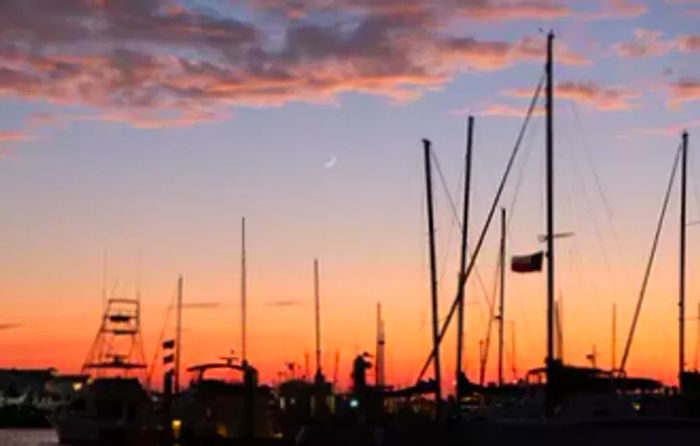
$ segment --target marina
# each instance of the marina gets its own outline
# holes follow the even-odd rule
[[[585,164],[575,157],[570,128],[563,132],[563,103],[570,105],[579,130],[583,127],[575,103],[585,94],[607,102],[585,120],[599,119],[603,112],[635,109],[638,96],[578,85],[575,93],[557,77],[583,64],[553,26],[514,50],[484,43],[477,52],[498,50],[479,69],[489,72],[502,69],[502,51],[531,63],[506,90],[488,92],[489,97],[514,97],[528,105],[505,113],[517,124],[493,131],[498,114],[471,112],[458,115],[464,130],[460,151],[446,150],[442,132],[453,132],[453,125],[425,126],[425,138],[408,129],[402,143],[419,156],[419,165],[405,171],[413,188],[397,188],[420,206],[421,224],[411,226],[402,215],[391,216],[401,224],[385,227],[381,240],[387,244],[405,230],[416,245],[390,256],[404,271],[384,288],[369,284],[398,272],[382,260],[376,243],[357,235],[373,233],[378,214],[392,213],[379,190],[392,184],[372,185],[364,203],[353,208],[343,195],[331,198],[320,181],[303,193],[304,174],[282,175],[265,184],[280,195],[299,194],[299,203],[275,198],[271,213],[288,211],[287,218],[249,219],[266,206],[235,189],[267,171],[246,172],[220,188],[236,199],[210,201],[205,192],[191,198],[159,188],[178,212],[181,199],[199,204],[161,226],[178,229],[160,242],[181,247],[164,257],[171,266],[164,275],[173,293],[155,304],[138,256],[133,291],[111,278],[104,253],[101,295],[89,299],[67,298],[64,284],[49,308],[31,308],[32,337],[10,338],[24,323],[0,323],[0,346],[9,346],[0,368],[0,446],[220,446],[583,445],[696,445],[700,439],[700,308],[694,283],[692,227],[700,210],[696,123],[668,128],[653,146],[661,152],[644,168],[654,173],[614,212],[638,214],[632,204],[645,203],[644,219],[635,216],[636,245],[606,245],[598,220],[605,217],[615,244],[621,243],[607,195],[589,152]],[[366,58],[353,52],[367,34],[382,42],[393,42],[391,35],[373,29],[397,26],[405,45],[424,36],[402,22],[411,18],[422,31],[433,32],[434,23],[422,19],[428,14],[448,29],[446,18],[420,2],[415,10],[381,3],[381,8],[342,5],[342,12],[367,13],[375,19],[331,39],[331,27],[314,31],[308,23],[341,14],[332,5],[300,4],[297,11],[245,7],[241,16],[293,24],[280,43],[314,42],[303,52],[258,44],[259,35],[233,19],[214,19],[217,13],[176,3],[166,10],[108,1],[76,6],[70,14],[85,14],[99,27],[95,7],[117,27],[141,14],[170,24],[161,30],[173,41],[194,29],[209,46],[229,58],[221,43],[240,38],[265,95],[274,95],[297,76],[281,71],[276,63],[310,59],[334,43],[333,58]],[[152,83],[159,63],[171,66],[159,75],[169,91],[184,95],[167,106],[182,107],[185,95],[200,95],[217,60],[205,51],[192,60],[185,49],[157,59],[138,58],[147,75],[130,65],[133,48],[110,55],[123,58],[125,77]],[[650,52],[695,52],[692,38],[663,46],[660,35],[637,29],[636,37],[650,47],[613,46],[624,57],[650,57]],[[235,75],[195,104],[201,105],[243,87]],[[557,4],[513,3],[501,17],[535,9],[553,14]],[[199,251],[172,234],[215,238],[214,248]],[[34,63],[17,55],[0,45],[0,95],[7,54],[15,55],[11,67]],[[72,341],[55,342],[37,322],[55,326]],[[593,213],[585,182],[592,182],[604,212]],[[462,5],[476,15],[499,5],[486,1]],[[366,93],[381,79],[380,70],[353,88]],[[615,275],[608,250],[622,257],[627,272]],[[296,240],[283,231],[285,227],[310,228],[307,237]],[[363,252],[361,275],[351,269],[354,247]],[[347,190],[360,190],[366,182],[353,170]],[[334,156],[322,166],[329,185],[338,159]],[[160,93],[149,92],[137,101],[150,110]],[[455,53],[476,41],[454,38],[449,46]],[[577,263],[586,251],[595,264],[583,273]],[[628,2],[612,2],[614,14],[631,14]],[[188,165],[193,184],[212,179]],[[334,205],[347,221],[330,219],[323,212]],[[418,87],[409,79],[429,72],[413,71],[396,85]],[[142,113],[138,125],[160,127],[158,120]],[[676,111],[695,94],[691,88],[671,107]],[[187,229],[199,219],[215,221],[204,230]],[[316,90],[324,87],[323,68],[313,73]],[[509,149],[493,158],[493,138]],[[189,71],[189,82],[172,80],[179,70]],[[373,152],[365,169],[383,165]],[[576,179],[584,191],[577,197],[570,184]],[[212,278],[219,267],[226,286]],[[628,156],[629,164],[642,163],[640,155]],[[62,55],[54,63],[69,64],[71,57]],[[437,46],[417,52],[426,59]],[[159,212],[148,203],[139,213]],[[123,91],[118,103],[135,100]],[[100,315],[89,315],[99,298]],[[92,342],[83,335],[94,326]],[[79,268],[64,260],[60,268]],[[235,296],[227,287],[235,277]],[[76,355],[85,357],[78,369]]]

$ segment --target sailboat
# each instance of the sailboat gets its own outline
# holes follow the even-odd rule
[[[689,135],[686,130],[682,135],[681,149],[682,153],[681,164],[681,197],[680,220],[680,228],[679,297],[679,383],[681,394],[681,410],[686,414],[693,416],[700,416],[700,370],[686,370],[685,357],[685,325],[686,317],[685,313],[686,283],[686,229],[688,225],[686,215],[687,199],[687,175]],[[700,314],[697,323],[700,324]]]
[[[240,360],[232,354],[222,357],[221,360],[193,365],[187,369],[191,376],[189,388],[179,392],[179,361],[181,338],[181,314],[183,295],[182,277],[178,283],[178,317],[176,341],[176,369],[175,373],[176,391],[175,400],[171,412],[173,436],[177,441],[196,442],[207,444],[218,441],[248,441],[272,438],[276,432],[269,409],[272,404],[273,396],[270,387],[259,384],[257,371],[247,359],[247,330],[246,247],[245,218],[243,218],[241,229],[241,348],[242,356]]]
[[[462,420],[460,438],[477,444],[506,445],[527,440],[529,444],[610,444],[621,442],[632,444],[695,444],[700,436],[700,422],[674,417],[641,417],[633,403],[621,390],[649,390],[661,385],[651,380],[625,378],[594,367],[576,367],[565,364],[555,353],[556,317],[554,293],[555,265],[554,161],[553,156],[554,133],[553,118],[554,93],[553,82],[553,60],[554,34],[550,32],[547,40],[546,87],[546,222],[547,296],[547,315],[546,319],[547,347],[545,366],[528,372],[525,379],[526,394],[520,405],[513,407],[490,407],[475,416]]]
[[[314,291],[314,325],[315,347],[315,373],[311,381],[307,365],[306,377],[299,379],[294,375],[294,363],[288,364],[292,373],[290,378],[280,383],[277,389],[277,393],[279,406],[278,419],[284,437],[290,439],[295,438],[298,444],[307,444],[315,442],[319,436],[324,436],[328,433],[322,428],[322,423],[328,422],[335,410],[335,399],[333,383],[327,381],[322,367],[320,283],[319,260],[314,258],[313,269]]]

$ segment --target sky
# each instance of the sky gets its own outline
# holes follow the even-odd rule
[[[160,338],[173,336],[172,304],[178,276],[183,274],[185,303],[216,303],[184,309],[183,363],[189,365],[240,352],[241,217],[247,218],[249,358],[267,382],[278,379],[289,361],[304,367],[306,353],[313,353],[313,258],[320,259],[323,367],[326,376],[347,385],[353,356],[375,348],[375,304],[382,303],[387,335],[387,379],[396,385],[412,384],[430,349],[430,295],[421,138],[430,138],[440,166],[435,182],[440,319],[455,296],[460,231],[451,204],[461,213],[466,117],[474,114],[476,123],[469,240],[478,238],[531,96],[543,73],[547,29],[555,31],[555,110],[556,230],[575,232],[573,237],[557,241],[556,295],[562,300],[565,361],[583,366],[595,348],[598,366],[609,368],[612,360],[612,307],[617,305],[617,359],[626,338],[681,130],[690,131],[689,220],[700,220],[698,141],[700,126],[700,0],[157,0],[6,0],[0,3],[0,336],[0,367],[55,367],[64,372],[79,371],[99,325],[104,296],[141,298],[144,349],[150,362]],[[675,383],[677,370],[678,187],[676,183],[628,364],[628,372]],[[539,112],[531,122],[501,203],[508,211],[507,255],[527,254],[542,249],[536,237],[544,231],[544,121]],[[543,364],[545,353],[545,275],[506,274],[506,379]],[[478,379],[479,343],[485,340],[496,271],[499,231],[497,223],[489,229],[475,275],[467,285],[465,366],[471,379]],[[700,226],[688,226],[687,367],[696,368],[700,288],[694,282]],[[455,330],[449,331],[443,352],[445,386],[452,386]],[[491,340],[487,379],[495,379],[495,332]]]

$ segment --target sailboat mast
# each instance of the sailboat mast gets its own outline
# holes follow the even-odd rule
[[[319,264],[318,259],[314,259],[314,278],[315,300],[315,327],[316,357],[316,380],[321,376],[321,345],[320,322],[320,300],[319,277]]]
[[[434,228],[434,221],[433,198],[431,168],[431,141],[424,139],[424,153],[427,199],[428,228],[429,234],[430,268],[431,304],[432,318],[432,331],[433,349],[435,353],[434,360],[435,397],[436,403],[436,416],[439,420],[441,414],[442,399],[441,388],[440,349],[439,340],[438,293],[436,252]]]
[[[697,330],[695,358],[694,365],[695,363],[695,370],[696,372],[700,371],[699,367],[700,365],[700,302],[698,305],[698,310],[696,322]]]
[[[337,389],[338,377],[338,372],[340,357],[340,351],[336,349],[335,353],[334,362],[333,382],[333,386]]]
[[[246,273],[247,275],[246,266],[246,234],[245,217],[242,217],[241,234],[241,339],[242,359],[243,363],[247,363],[247,280]]]
[[[469,115],[467,127],[467,147],[465,161],[465,176],[462,224],[462,234],[459,278],[457,325],[457,345],[456,368],[456,392],[457,400],[460,401],[462,396],[459,383],[461,382],[463,375],[462,367],[463,363],[464,325],[464,305],[466,290],[466,281],[462,279],[466,271],[468,236],[469,209],[471,180],[471,167],[473,140],[474,117]]]
[[[177,289],[176,328],[176,340],[175,363],[174,389],[175,393],[178,393],[180,389],[180,378],[181,356],[182,328],[183,285],[183,277],[179,275]]]
[[[547,373],[546,398],[546,415],[551,417],[554,413],[554,387],[552,383],[554,359],[554,300],[555,280],[554,267],[555,263],[554,240],[554,158],[553,147],[554,143],[553,114],[554,101],[553,74],[553,56],[554,34],[551,30],[548,36],[546,71],[546,200],[547,208],[546,212],[547,238],[547,345],[546,367]]]
[[[377,333],[375,363],[375,383],[378,388],[383,387],[385,383],[384,376],[384,361],[385,363],[384,347],[385,343],[384,338],[384,328],[381,310],[381,303],[377,303]]]
[[[611,337],[612,341],[611,350],[611,371],[614,371],[616,363],[616,359],[617,327],[617,308],[616,304],[613,304],[612,311],[612,332]]]
[[[501,208],[501,227],[500,250],[500,290],[498,326],[499,332],[498,357],[498,382],[499,386],[503,386],[504,334],[504,311],[505,289],[505,266],[506,244],[506,212],[505,208]]]
[[[564,354],[563,345],[563,296],[560,292],[559,299],[555,303],[555,316],[556,338],[555,348],[556,354],[556,359],[563,363],[564,361],[563,352]]]
[[[516,328],[515,321],[510,321],[511,331],[511,366],[513,378],[514,383],[518,379],[517,366],[517,362],[516,339]]]
[[[686,213],[687,167],[688,133],[683,131],[682,140],[681,180],[680,238],[680,251],[679,274],[679,359],[678,370],[679,388],[682,390],[683,375],[685,366],[685,305],[686,283],[685,279],[686,271]]]

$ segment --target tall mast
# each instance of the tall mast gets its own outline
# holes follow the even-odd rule
[[[435,353],[434,362],[435,395],[436,403],[436,417],[440,419],[442,406],[440,358],[439,331],[438,298],[437,268],[436,261],[436,252],[434,228],[434,217],[432,187],[431,164],[431,143],[428,139],[423,139],[424,147],[425,170],[427,199],[428,229],[429,233],[430,267],[431,304],[432,318],[432,327],[433,349]]]
[[[504,331],[504,311],[505,289],[505,272],[506,238],[506,212],[505,208],[501,208],[501,228],[500,251],[500,291],[498,325],[499,333],[498,356],[498,382],[499,386],[503,386]]]
[[[244,364],[247,363],[247,302],[246,251],[245,217],[242,217],[241,236],[241,338],[242,360]]]
[[[340,357],[340,351],[336,349],[335,353],[334,364],[333,381],[333,385],[337,390],[338,376],[338,372]]]
[[[479,359],[480,357],[479,366],[479,385],[484,385],[485,379],[485,361],[483,360],[485,353],[486,348],[485,347],[485,343],[484,339],[479,339]]]
[[[699,367],[700,365],[700,303],[698,303],[698,312],[696,321],[697,329],[696,345],[695,358],[695,371],[698,372],[700,371]]]
[[[546,211],[547,247],[547,345],[546,368],[547,372],[546,395],[546,415],[551,417],[554,413],[555,399],[554,388],[552,383],[554,359],[554,302],[555,278],[554,269],[555,263],[554,240],[554,172],[553,166],[554,162],[554,148],[553,109],[554,105],[553,70],[553,56],[554,34],[551,30],[548,36],[546,71],[546,200],[547,209]]]
[[[377,303],[376,314],[376,340],[375,363],[375,384],[378,388],[380,384],[380,355],[381,323],[381,303]]]
[[[181,356],[182,328],[183,285],[183,277],[179,275],[177,287],[176,330],[176,340],[175,363],[174,389],[177,394],[180,389],[180,378]]]
[[[385,357],[384,350],[385,346],[384,333],[384,326],[381,311],[381,303],[377,303],[377,342],[375,360],[375,383],[377,387],[383,387],[385,383],[384,375]]]
[[[516,341],[516,328],[515,321],[510,321],[511,331],[511,366],[513,377],[513,381],[517,381],[518,377],[517,368],[517,364]]]
[[[314,278],[315,300],[315,323],[316,361],[316,373],[315,377],[317,381],[322,378],[321,363],[321,345],[320,322],[320,300],[319,277],[319,264],[318,259],[314,259]]]
[[[679,274],[679,358],[678,371],[679,387],[682,392],[682,381],[685,365],[685,320],[686,264],[686,208],[687,170],[688,132],[684,131],[682,135],[681,183],[681,198],[680,221],[680,251]]]
[[[556,338],[555,347],[556,355],[556,359],[562,362],[564,361],[563,338],[563,296],[560,292],[559,299],[555,303],[555,318]]]
[[[462,279],[466,272],[468,236],[469,209],[471,178],[471,167],[473,140],[474,117],[469,115],[467,129],[467,145],[465,161],[465,176],[462,227],[461,256],[460,261],[458,298],[457,331],[456,380],[457,385],[456,390],[457,400],[460,401],[462,396],[461,389],[459,384],[463,377],[463,372],[462,368],[463,362],[464,322],[464,305],[466,290],[466,281]]]
[[[616,359],[617,327],[617,309],[616,304],[613,304],[612,311],[612,324],[611,343],[612,341],[611,350],[611,371],[614,371],[616,363]]]

